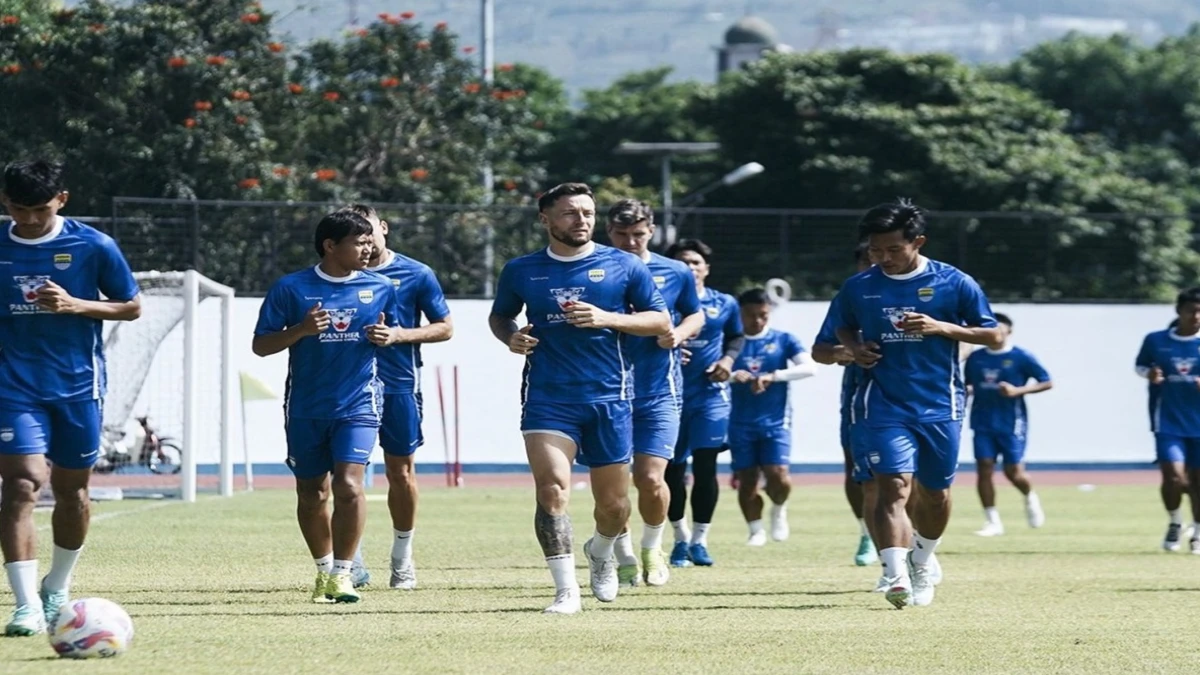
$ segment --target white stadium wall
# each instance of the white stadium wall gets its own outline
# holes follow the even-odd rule
[[[997,305],[996,310],[1008,313],[1015,320],[1015,342],[1036,354],[1053,376],[1055,389],[1029,398],[1031,428],[1028,457],[1033,464],[1056,464],[1063,468],[1089,464],[1146,465],[1154,458],[1148,423],[1146,383],[1133,374],[1133,361],[1144,333],[1165,327],[1174,314],[1168,306],[1093,305]],[[492,338],[486,323],[490,302],[478,300],[450,301],[456,332],[453,341],[424,347],[425,445],[416,456],[422,470],[434,470],[445,458],[434,371],[441,364],[446,376],[447,407],[451,405],[448,367],[459,366],[461,457],[467,471],[518,469],[525,463],[519,430],[518,386],[522,362]],[[838,432],[838,403],[841,369],[821,366],[818,376],[792,384],[795,417],[792,462],[816,470],[831,470],[841,462]],[[247,435],[252,463],[259,472],[284,471],[285,444],[281,400],[247,402]],[[251,338],[261,299],[240,298],[235,302],[233,368],[257,377],[282,395],[287,366],[286,354],[260,359],[251,353]],[[795,333],[809,345],[824,315],[827,303],[794,302],[778,309],[771,323],[777,328]],[[197,459],[203,470],[212,470],[217,458],[210,444]],[[962,463],[971,464],[970,434],[964,433]],[[233,455],[240,465],[242,455],[240,426]],[[377,448],[375,462],[382,461]]]

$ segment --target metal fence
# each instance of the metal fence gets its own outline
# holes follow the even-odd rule
[[[1029,213],[932,213],[926,254],[960,267],[976,277],[995,301],[1136,300],[1148,298],[1148,287],[1196,282],[1178,268],[1156,262],[1155,252],[1175,247],[1197,250],[1192,221],[1178,216],[1109,214],[1063,217]],[[114,197],[112,217],[87,219],[116,238],[135,270],[194,269],[247,295],[262,294],[280,276],[314,263],[312,235],[317,220],[335,206],[325,203],[179,200]],[[715,250],[710,286],[732,292],[774,277],[789,280],[796,299],[827,299],[853,269],[852,253],[859,211],[695,209],[676,216],[680,236],[701,238]],[[391,226],[390,246],[433,266],[449,296],[480,297],[506,260],[545,246],[545,235],[531,207],[374,204]],[[597,230],[597,240],[605,241],[602,224]],[[495,264],[487,266],[489,244]]]

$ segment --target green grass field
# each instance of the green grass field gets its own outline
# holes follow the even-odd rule
[[[989,540],[970,535],[980,523],[978,506],[966,486],[959,489],[960,507],[940,552],[946,576],[933,606],[895,611],[871,588],[879,568],[856,568],[851,561],[858,531],[836,487],[803,488],[792,501],[792,540],[749,550],[733,493],[725,489],[710,542],[717,566],[676,571],[668,587],[633,589],[606,606],[588,597],[586,567],[578,570],[586,599],[583,613],[569,617],[542,616],[553,592],[532,531],[531,489],[426,490],[415,543],[421,589],[408,593],[386,589],[390,529],[384,501],[372,501],[366,542],[376,582],[358,605],[320,606],[307,602],[314,569],[294,523],[291,491],[263,491],[228,499],[206,498],[196,504],[129,502],[101,504],[75,583],[75,596],[101,596],[120,602],[132,615],[137,633],[130,653],[109,661],[67,662],[55,658],[44,637],[0,639],[1,673],[313,673],[456,672],[464,673],[737,672],[751,673],[846,672],[1181,672],[1194,670],[1190,641],[1200,624],[1191,614],[1200,598],[1200,557],[1158,550],[1165,519],[1153,487],[1052,488],[1041,491],[1049,523],[1037,532],[1026,529],[1015,491],[1001,492],[1009,535]],[[591,529],[587,491],[574,492],[577,551]],[[43,551],[49,551],[48,514],[39,513]],[[5,592],[0,601],[9,612],[13,598]]]

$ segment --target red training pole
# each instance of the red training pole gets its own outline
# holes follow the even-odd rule
[[[462,483],[461,447],[460,442],[459,372],[458,366],[454,364],[453,369],[454,421],[455,436],[454,443],[454,475],[455,485],[461,487]]]
[[[437,390],[442,431],[443,431],[443,441],[445,460],[444,467],[446,475],[447,486],[452,486],[452,480],[450,450],[450,444],[447,426],[447,417],[446,413],[443,389],[442,370],[440,365],[435,367],[435,372],[437,383]]]

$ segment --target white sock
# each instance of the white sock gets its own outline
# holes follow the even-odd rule
[[[54,545],[53,550],[52,567],[42,583],[48,591],[56,591],[68,589],[70,584],[72,574],[82,549],[70,550]]]
[[[362,551],[362,545],[361,540],[353,558],[353,564],[357,566],[365,566],[364,559]]]
[[[1001,520],[999,515],[998,508],[994,507],[988,507],[984,509],[987,523],[992,524],[1000,524]]]
[[[707,534],[711,524],[709,523],[693,523],[693,534],[691,540],[691,544],[695,545],[697,544],[707,546]]]
[[[691,537],[691,533],[686,520],[682,519],[678,521],[672,521],[671,525],[673,529],[675,541],[678,542],[688,543]]]
[[[595,530],[589,550],[589,555],[598,560],[606,560],[614,556],[614,549],[616,537],[608,537]]]
[[[870,536],[869,530],[868,530],[865,519],[861,518],[857,520],[860,526],[860,532],[861,536],[868,537]]]
[[[545,558],[549,568],[555,585],[556,591],[578,587],[578,582],[575,575],[575,561],[573,553],[564,555],[556,556]]]
[[[781,519],[786,517],[786,504],[773,504],[771,507],[771,516],[773,520]]]
[[[614,541],[614,554],[619,565],[637,565],[638,559],[634,552],[631,535],[627,532],[623,532],[616,537]]]
[[[412,542],[415,530],[403,531],[393,529],[394,536],[391,557],[395,561],[400,562],[411,559],[412,555]]]
[[[749,529],[751,535],[762,533],[764,530],[763,522],[762,519],[752,521],[748,521],[748,525]]]
[[[1182,524],[1182,513],[1181,509],[1177,509],[1168,512],[1169,514],[1171,524],[1180,525]]]
[[[661,523],[656,526],[647,524],[643,524],[643,528],[641,544],[642,549],[660,550],[661,548],[665,523]]]
[[[940,538],[936,539],[928,539],[914,532],[915,545],[913,549],[913,563],[923,565],[928,564],[929,560],[940,542]]]
[[[320,558],[313,559],[319,572],[331,573],[333,569],[334,560],[332,552]]]
[[[1029,505],[1035,505],[1041,503],[1036,493],[1032,490],[1025,496],[1026,504]]]
[[[1200,539],[1200,521],[1195,521],[1193,525],[1193,530],[1191,536],[1192,540]]]
[[[4,565],[9,582],[14,594],[17,607],[28,606],[39,609],[43,606],[38,591],[38,560],[27,560],[8,563]]]
[[[347,575],[349,574],[353,564],[352,560],[342,560],[334,559],[332,567],[332,573],[335,575]]]
[[[884,576],[891,578],[906,578],[909,576],[907,562],[908,549],[901,547],[884,548],[879,553]]]

